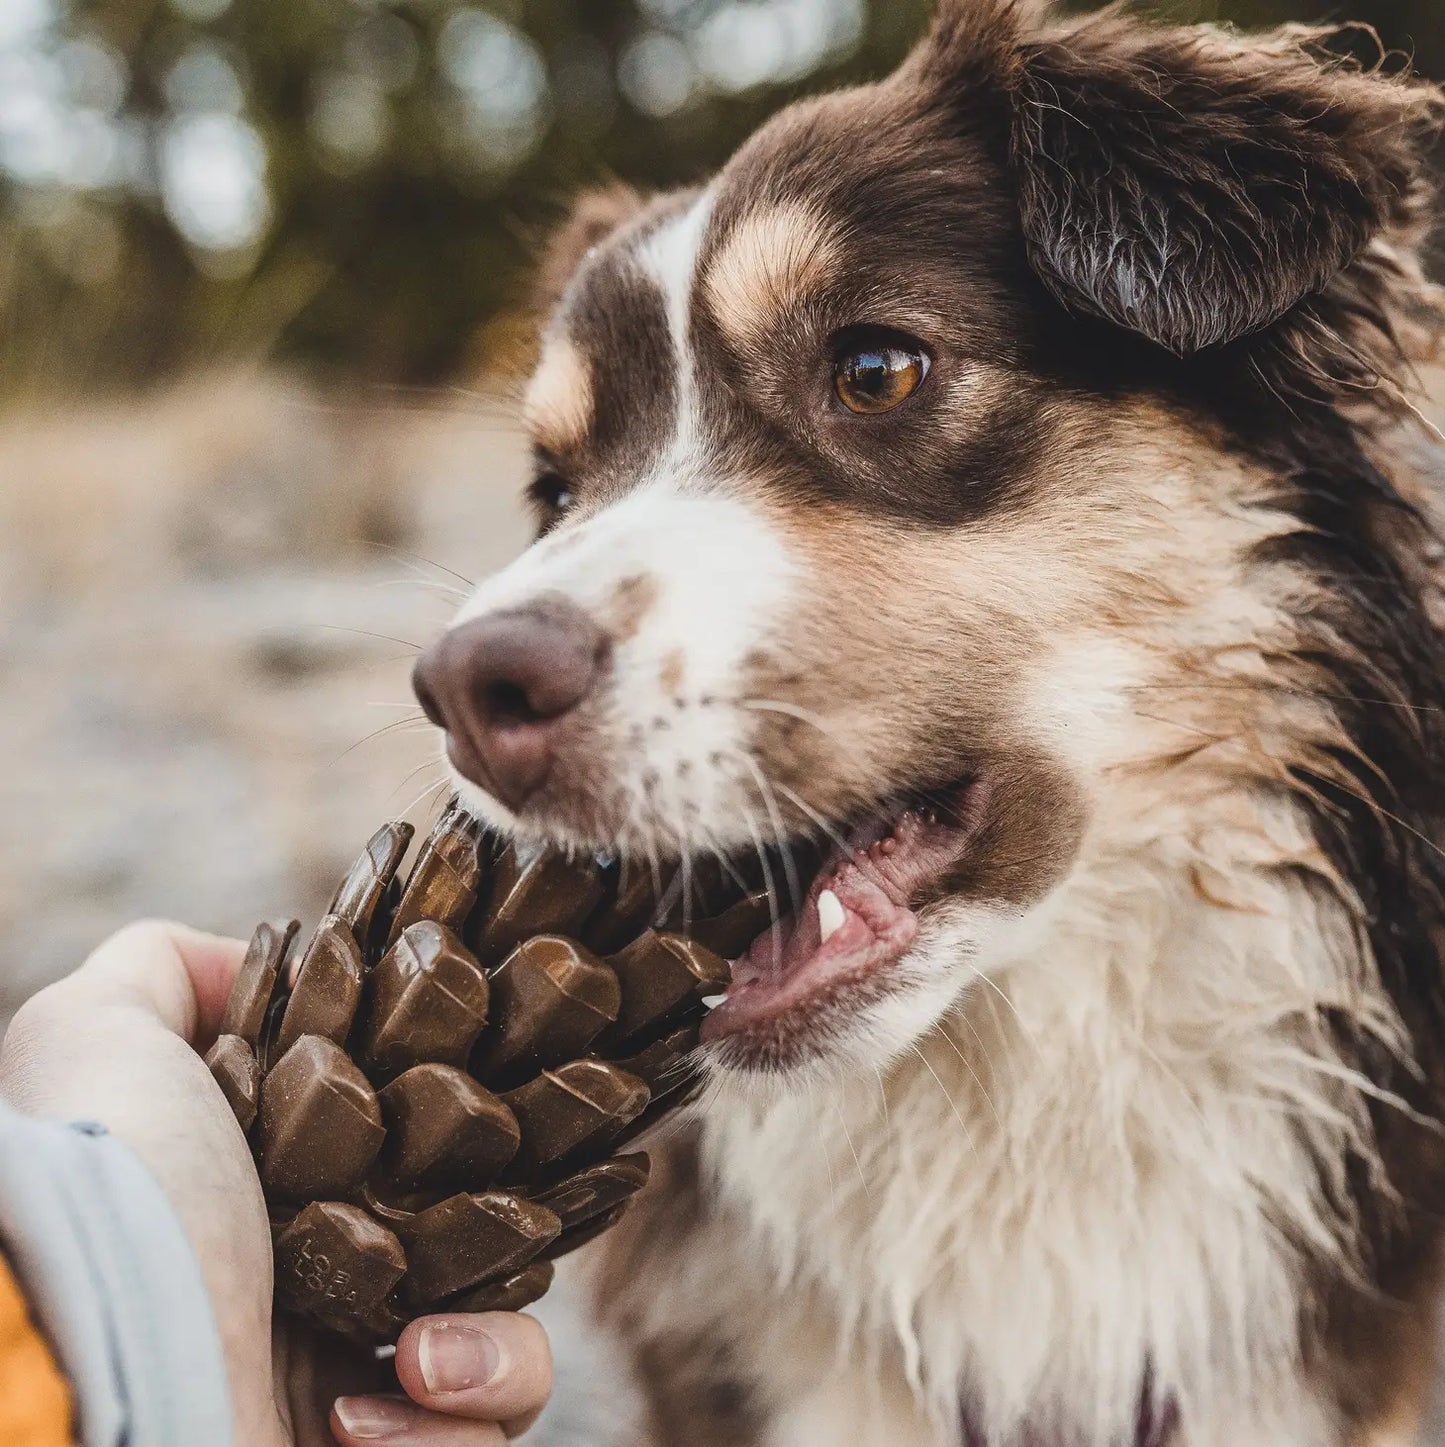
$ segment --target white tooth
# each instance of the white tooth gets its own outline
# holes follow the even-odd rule
[[[722,1003],[727,998],[725,993],[718,994],[702,997],[701,1002],[707,1010],[712,1010]]]
[[[820,928],[820,942],[825,943],[845,922],[845,910],[837,895],[831,890],[825,889],[819,895],[817,904]]]

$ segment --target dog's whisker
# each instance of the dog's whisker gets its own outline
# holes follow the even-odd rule
[[[372,591],[401,588],[419,589],[443,599],[450,605],[448,615],[463,603],[469,595],[461,589],[435,580],[422,577],[410,577],[406,578],[380,580],[369,585]]]
[[[403,817],[408,816],[425,801],[449,787],[450,780],[444,777],[425,788],[400,812]]]
[[[691,856],[691,840],[684,824],[682,830],[681,870],[682,874],[682,927],[685,934],[690,929],[692,922],[692,906],[693,902]]]
[[[1136,1044],[1167,1080],[1175,1086],[1188,1108],[1199,1123],[1207,1129],[1211,1126],[1208,1118],[1199,1105],[1194,1092],[1190,1090],[1182,1078],[1147,1041],[1141,1032],[1135,1031],[1132,1036]]]
[[[315,625],[327,631],[338,631],[391,643],[406,647],[418,654],[424,651],[424,646],[413,641],[377,632],[342,625],[324,624]]]
[[[1042,1060],[1043,1051],[1039,1041],[1025,1021],[1010,997],[988,973],[971,964],[968,968],[974,978],[989,988],[1011,1013],[1034,1051]]]
[[[1165,725],[1204,739],[1209,746],[1220,744],[1240,742],[1239,734],[1224,733],[1205,729],[1199,726],[1136,709],[1135,715],[1144,720]],[[1208,751],[1206,746],[1187,749],[1188,757],[1200,757]]]
[[[797,914],[801,908],[802,898],[800,883],[790,845],[786,837],[776,800],[768,786],[767,778],[759,765],[746,751],[738,750],[736,754],[750,771],[770,819],[784,873],[793,913]]]
[[[477,587],[476,581],[457,571],[426,556],[385,543],[372,541],[367,544],[377,550],[387,552],[405,562],[420,563],[446,574],[457,580],[469,592]]]
[[[791,803],[812,820],[814,824],[838,851],[841,858],[850,861],[864,877],[876,884],[882,884],[871,857],[866,851],[858,851],[817,811],[800,795],[786,785],[778,784],[777,788]]]
[[[414,716],[392,721],[365,735],[347,747],[326,766],[328,769],[334,767],[356,750],[364,745],[384,736],[395,733],[421,732],[430,727],[429,722],[419,716]]]
[[[661,865],[657,848],[650,831],[644,831],[645,849],[650,871],[654,898],[660,919],[662,907],[663,893]]]
[[[967,1143],[971,1152],[977,1156],[977,1151],[970,1131],[954,1099],[941,1078],[918,1045],[914,1043],[909,1047],[922,1063],[935,1081],[947,1100],[951,1110],[963,1131]]]
[[[841,1104],[835,1096],[831,1101],[854,1163],[866,1199],[871,1199],[871,1191],[867,1177],[861,1165],[861,1161],[849,1131],[845,1115]]]
[[[847,842],[835,828],[798,793],[785,784],[777,783],[776,787],[779,793],[810,819],[814,825],[838,850],[843,857],[849,857],[851,851]]]
[[[431,816],[431,821],[433,825],[440,820],[442,815],[456,800],[456,795],[452,787],[452,780],[448,777],[443,777],[440,783],[435,800],[427,806]]]
[[[981,1034],[969,1015],[968,1010],[962,1010],[957,1013],[956,1017],[969,1031],[982,1055],[991,1078],[998,1079],[998,1073],[995,1063]],[[946,1022],[942,1028],[947,1029]]]
[[[700,850],[713,858],[721,870],[741,896],[748,892],[746,882],[734,867],[726,854],[721,848],[714,832],[708,828],[702,820],[696,820],[698,844]]]
[[[1415,704],[1404,701],[1311,689],[1263,681],[1255,682],[1226,683],[1182,681],[1177,683],[1148,683],[1127,685],[1125,691],[1193,692],[1198,691],[1223,692],[1253,692],[1288,695],[1333,702],[1339,702],[1362,706],[1377,706],[1424,714],[1445,714],[1445,708],[1433,705]]]
[[[451,791],[451,780],[446,774],[414,800],[407,810],[402,811],[404,816],[419,808],[419,832],[425,834],[436,824],[455,796]]]
[[[657,1123],[646,1135],[647,1149],[651,1151],[666,1145],[693,1123],[695,1107],[685,1104]]]
[[[798,705],[779,700],[752,698],[740,700],[738,706],[748,710],[773,713],[796,719],[811,726],[839,747],[846,756],[854,752],[823,716]]]
[[[665,1083],[670,1084],[675,1081],[684,1078],[697,1070],[697,1063],[694,1057],[694,1052],[690,1052],[659,1073],[658,1078],[659,1084]]]
[[[1367,794],[1348,787],[1336,776],[1320,780],[1324,786],[1338,789],[1343,793],[1354,798],[1376,814],[1408,832],[1433,853],[1445,860],[1445,849],[1418,828],[1388,809]]]
[[[684,891],[684,868],[680,861],[661,899],[658,908],[658,919],[665,919],[679,901]]]
[[[945,1041],[958,1057],[973,1080],[1000,1130],[1003,1131],[1003,1123],[990,1094],[982,1079],[959,1045],[952,1037],[948,1031],[946,1022],[940,1022],[936,1034]]]
[[[429,759],[419,764],[400,779],[387,796],[388,802],[420,774],[427,769],[438,766],[439,760]]]
[[[1370,795],[1347,785],[1336,772],[1319,778],[1318,787],[1313,792],[1323,802],[1328,802],[1319,789],[1336,789],[1366,806],[1371,812],[1403,829],[1432,852],[1445,860],[1445,849],[1421,830],[1384,806],[1381,802]],[[1160,722],[1174,725],[1182,729],[1203,734],[1218,743],[1242,745],[1255,755],[1267,759],[1285,775],[1290,773],[1290,765],[1254,745],[1246,743],[1239,735],[1211,735],[1202,730],[1173,720],[1161,719]]]
[[[715,839],[709,837],[705,842],[704,846],[717,861],[721,869],[740,893],[747,893],[747,883],[732,864],[728,856],[718,845]]]
[[[881,1067],[875,1064],[873,1068],[878,1085],[880,1101],[882,1108],[886,1132],[891,1140],[891,1117],[888,1103],[886,1086]]]
[[[751,835],[764,880],[771,920],[770,932],[773,950],[775,968],[781,975],[782,965],[782,930],[774,878],[754,815],[750,807],[744,802],[742,807],[746,824]]]
[[[627,809],[619,835],[619,840],[628,840],[634,838],[639,831],[637,825],[641,813],[643,802],[641,795],[633,791],[627,795]],[[626,878],[628,861],[625,849],[623,847],[621,860],[624,883]]]
[[[357,660],[352,666],[359,670],[375,668],[403,662],[414,662],[416,655],[415,651],[404,655],[389,655],[377,658]]]

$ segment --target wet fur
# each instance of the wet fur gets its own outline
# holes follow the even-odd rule
[[[1180,1447],[1343,1447],[1406,1428],[1429,1380],[1445,1169],[1444,988],[1445,688],[1431,458],[1413,417],[1411,365],[1432,351],[1440,313],[1414,259],[1430,204],[1419,157],[1441,110],[1436,90],[1325,58],[1306,33],[1244,39],[1210,29],[1154,29],[1115,15],[1065,26],[1033,22],[1008,3],[953,1],[916,57],[884,85],[785,112],[706,194],[647,204],[618,193],[584,213],[546,269],[560,329],[589,351],[590,436],[547,450],[548,464],[590,479],[582,524],[646,513],[647,479],[723,465],[790,562],[776,577],[790,623],[747,653],[748,688],[837,722],[847,749],[785,719],[752,720],[755,757],[830,813],[974,756],[1000,781],[986,842],[941,895],[887,999],[821,1016],[810,1051],[722,1064],[656,1192],[578,1271],[633,1357],[656,1444],[1129,1447],[1143,1398]],[[799,429],[787,380],[812,363],[787,352],[849,284],[849,249],[904,214],[900,270],[923,268],[931,298],[897,283],[892,309],[964,317],[948,344],[967,358],[925,432],[905,418],[870,435]],[[621,306],[646,247],[663,281],[686,239],[717,283],[682,330],[665,307]],[[747,786],[716,751],[709,794],[675,780],[676,801],[721,830]],[[607,831],[603,778],[626,777],[627,748],[594,735],[593,815],[569,814],[574,843]],[[684,817],[649,785],[630,804],[629,828]],[[767,309],[723,307],[774,256]],[[736,727],[717,700],[680,713],[677,730]],[[624,311],[632,382],[605,365]],[[768,206],[766,224],[728,253],[728,237]],[[698,419],[685,439],[671,419],[694,393]],[[545,554],[501,588],[546,574]]]

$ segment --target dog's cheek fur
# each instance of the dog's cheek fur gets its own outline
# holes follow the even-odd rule
[[[1259,478],[1246,460],[1221,453],[1219,432],[1155,404],[1079,399],[1052,402],[1050,443],[1036,455],[1029,497],[965,527],[923,528],[844,507],[823,509],[777,501],[768,509],[800,576],[785,626],[748,660],[750,692],[791,700],[801,716],[760,718],[754,746],[770,774],[803,792],[820,812],[839,819],[893,788],[942,783],[976,768],[1023,780],[1031,776],[1067,817],[1069,796],[1106,787],[1108,770],[1159,748],[1161,733],[1177,746],[1190,741],[1188,718],[1177,729],[1149,715],[1147,694],[1219,650],[1287,645],[1289,581],[1250,566],[1253,548],[1295,528],[1290,515],[1259,499]],[[1018,904],[1037,897],[1038,890],[1013,896]]]

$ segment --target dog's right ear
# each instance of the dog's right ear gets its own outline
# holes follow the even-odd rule
[[[534,287],[533,299],[535,314],[545,318],[555,310],[586,256],[602,241],[641,212],[645,204],[643,196],[631,187],[618,183],[581,194],[570,214],[554,234],[546,250]]]

